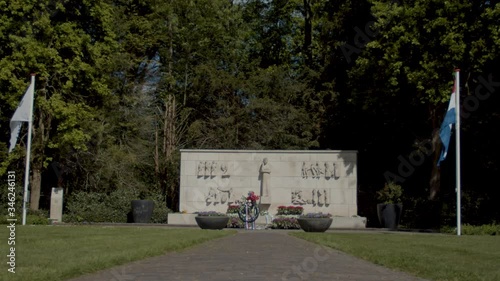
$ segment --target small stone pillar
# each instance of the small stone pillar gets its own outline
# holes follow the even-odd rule
[[[52,188],[51,198],[50,213],[50,220],[53,222],[62,222],[63,200],[63,188],[54,188],[56,187]]]

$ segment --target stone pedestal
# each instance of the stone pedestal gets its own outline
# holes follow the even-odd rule
[[[50,220],[53,222],[62,222],[63,206],[63,188],[52,188],[51,198],[50,213]]]

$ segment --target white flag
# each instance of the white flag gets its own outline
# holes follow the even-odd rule
[[[18,137],[22,122],[31,122],[31,118],[33,103],[34,91],[34,87],[33,83],[31,83],[24,96],[19,106],[16,110],[10,122],[11,134],[9,153],[13,150],[17,142]]]

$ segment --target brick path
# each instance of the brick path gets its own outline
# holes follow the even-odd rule
[[[370,263],[329,248],[324,247],[287,235],[287,231],[262,230],[258,231],[239,231],[238,234],[210,241],[179,252],[169,253],[165,255],[127,264],[93,274],[72,279],[67,281],[145,281],[176,280],[189,281],[193,280],[206,281],[254,280],[265,281],[331,280],[386,281],[391,280],[398,281],[423,280],[404,273],[394,271]],[[255,245],[251,249],[243,245]]]

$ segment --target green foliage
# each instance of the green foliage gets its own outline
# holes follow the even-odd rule
[[[68,196],[66,210],[68,211],[62,221],[68,222],[81,223],[95,223],[99,222],[120,223],[124,223],[128,222],[128,217],[131,211],[131,201],[139,198],[139,194],[136,190],[126,189],[119,189],[110,193],[84,192],[76,192]],[[151,220],[152,223],[167,223],[168,214],[172,211],[166,207],[165,200],[162,200],[162,196],[153,193],[144,197],[147,200],[154,200],[154,205],[153,214]]]
[[[131,201],[139,198],[139,194],[137,190],[125,189],[119,189],[110,193],[84,192],[76,192],[68,196],[66,209],[67,211],[64,221],[66,222],[87,223],[106,222],[123,223],[127,222],[128,216],[131,211]],[[147,200],[153,200],[154,204],[153,215],[151,219],[151,223],[167,223],[168,214],[172,211],[167,208],[165,202],[160,195],[153,193],[144,197]]]
[[[120,189],[109,194],[93,192],[76,192],[67,197],[67,204],[66,208],[67,212],[67,222],[87,223],[104,222],[127,223],[127,215],[131,210],[131,201],[138,198],[138,193],[132,190]]]
[[[468,224],[463,224],[461,227],[461,234],[466,235],[500,235],[500,225],[492,223],[493,224],[489,224],[476,226]],[[440,232],[444,233],[455,234],[457,233],[457,228],[451,226],[441,227]]]
[[[500,5],[492,1],[386,1],[378,0],[356,1],[263,1],[194,0],[190,1],[67,1],[63,4],[48,0],[30,1],[13,0],[0,2],[0,129],[9,132],[9,120],[28,84],[30,72],[36,73],[34,128],[31,166],[41,171],[44,188],[57,185],[75,194],[95,192],[109,194],[122,189],[165,194],[168,207],[176,210],[179,199],[180,148],[267,149],[349,149],[360,151],[359,180],[360,196],[371,197],[362,202],[370,206],[387,170],[399,169],[400,156],[431,137],[433,130],[438,129],[451,91],[453,68],[462,69],[462,90],[465,109],[470,108],[479,88],[482,95],[477,109],[467,111],[462,124],[464,142],[472,149],[463,152],[464,168],[471,172],[463,175],[464,188],[475,192],[464,197],[470,222],[484,223],[500,216],[496,203],[500,198],[500,192],[489,184],[498,172],[498,147],[488,133],[499,124],[497,85],[500,41],[499,26]],[[420,202],[429,192],[430,171],[436,162],[428,155],[405,180],[405,197]],[[7,155],[9,134],[0,135],[0,176],[10,169],[22,176],[26,130],[23,125],[18,149]],[[445,166],[441,171],[442,208],[432,208],[433,215],[448,222],[453,210],[448,181],[452,174]],[[175,119],[165,119],[167,97],[175,97]],[[98,195],[99,206],[87,200],[95,208],[114,205]],[[155,209],[155,221],[164,221],[166,209]],[[356,48],[348,59],[342,51],[346,43]],[[109,213],[107,220],[124,221],[121,209],[118,214]],[[422,218],[422,210],[407,210],[416,218]],[[85,206],[70,205],[84,213]],[[60,167],[58,172],[51,171],[54,163]],[[434,156],[440,149],[433,147]]]
[[[146,200],[153,200],[154,203],[154,207],[153,212],[151,219],[151,223],[157,223],[164,224],[168,223],[168,214],[173,212],[172,211],[172,210],[167,207],[165,199],[161,195],[156,193],[153,193],[148,196],[146,196]]]
[[[377,199],[381,202],[388,204],[401,203],[401,199],[403,192],[402,186],[393,182],[387,182],[381,190],[377,191]]]
[[[26,225],[46,225],[50,224],[48,212],[43,210],[39,210],[35,211],[27,209],[26,220]],[[11,223],[7,220],[13,217],[11,217],[7,215],[1,215],[0,218],[0,224],[9,224]],[[22,210],[20,210],[20,211],[16,216],[17,221],[16,223],[17,225],[22,224]]]

